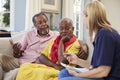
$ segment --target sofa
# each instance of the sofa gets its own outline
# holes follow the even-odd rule
[[[25,33],[26,32],[11,32],[11,37],[0,37],[0,55],[3,54],[11,56],[13,56],[13,52],[12,47],[9,41],[11,39],[12,39],[14,43],[19,42],[19,41]],[[1,64],[0,65],[0,80],[15,80],[15,76],[16,77],[15,75],[18,71],[18,69],[12,70],[8,72],[4,72],[2,69]],[[14,76],[12,76],[13,74]]]

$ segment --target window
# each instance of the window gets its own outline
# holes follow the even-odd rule
[[[83,39],[83,24],[82,13],[83,11],[82,10],[84,3],[83,5],[83,0],[74,0],[73,8],[74,6],[73,13],[74,18],[73,16],[74,20],[73,18],[74,21],[74,25],[75,27],[74,32],[75,30],[74,35],[75,33],[78,39]]]
[[[0,0],[0,28],[5,29],[5,28],[9,28],[10,26],[10,0]]]

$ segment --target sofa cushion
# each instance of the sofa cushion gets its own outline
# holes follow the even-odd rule
[[[1,65],[0,66],[0,80],[2,80],[3,76],[3,71]]]
[[[20,32],[11,32],[11,39],[12,39],[14,43],[19,42],[23,36],[26,32],[24,31]]]
[[[13,56],[11,55],[13,51],[12,52],[12,47],[9,41],[10,38],[0,38],[0,55],[1,53],[4,54],[8,55]]]
[[[19,68],[15,68],[17,69],[11,70],[8,72],[4,74],[4,80],[15,80],[16,78],[16,76],[18,72]]]
[[[25,33],[26,32],[14,32],[10,33],[13,34],[11,36],[13,37],[8,37],[0,38],[0,54],[6,54],[12,56],[13,56],[12,53],[13,52],[12,47],[9,41],[11,39],[12,39],[14,43],[19,42],[19,41]]]

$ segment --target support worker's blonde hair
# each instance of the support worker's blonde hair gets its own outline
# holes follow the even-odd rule
[[[96,0],[93,1],[87,5],[84,11],[84,13],[86,16],[87,18],[88,16],[89,22],[88,20],[89,24],[89,28],[88,26],[89,30],[90,41],[91,39],[92,41],[93,33],[94,32],[96,32],[96,34],[98,30],[102,28],[106,28],[110,29],[111,25],[107,19],[106,15],[106,11],[104,5],[100,2]]]

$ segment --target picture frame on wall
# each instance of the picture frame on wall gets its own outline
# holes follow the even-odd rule
[[[60,0],[42,0],[41,4],[42,12],[46,12],[55,13],[59,13],[60,11]]]

